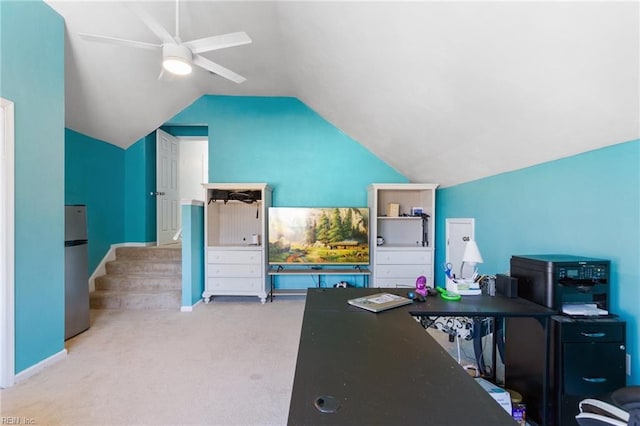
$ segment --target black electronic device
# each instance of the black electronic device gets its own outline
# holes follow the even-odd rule
[[[517,278],[502,274],[496,274],[496,279],[495,283],[496,287],[496,292],[510,298],[518,298],[518,282]]]
[[[599,309],[608,310],[610,262],[609,260],[570,255],[548,254],[550,255],[534,255],[512,256],[510,264],[511,268],[510,275],[518,279],[518,296],[553,309],[561,310],[563,305],[577,303],[585,304],[590,303],[596,304]]]
[[[574,418],[578,411],[578,402],[589,395],[611,392],[624,383],[624,351],[619,349],[625,345],[624,322],[617,320],[610,315],[593,316],[589,317],[579,316],[557,315],[551,322],[549,329],[550,351],[545,351],[545,330],[540,322],[530,318],[506,318],[505,323],[505,381],[505,386],[522,394],[527,403],[527,417],[541,423],[553,426],[576,425]],[[555,310],[560,314],[565,306],[595,305],[604,312],[608,312],[610,281],[610,261],[580,256],[556,254],[512,256],[510,263],[510,276],[517,281],[517,296]],[[539,377],[547,375],[546,385],[549,395],[545,412],[542,399],[544,382]]]
[[[270,265],[318,266],[333,265],[370,265],[369,242],[369,209],[362,207],[268,207],[268,261]]]

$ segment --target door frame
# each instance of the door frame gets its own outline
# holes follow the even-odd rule
[[[15,266],[15,177],[14,173],[15,165],[15,139],[14,102],[0,97],[0,149],[0,175],[1,179],[0,196],[0,232],[3,236],[0,247],[0,389],[12,386],[15,382]]]
[[[470,225],[471,227],[470,239],[475,240],[475,218],[445,218],[445,239],[446,243],[445,250],[445,263],[451,262],[450,245],[450,228],[453,224],[457,223],[461,224]],[[458,271],[454,270],[454,273],[458,274]]]

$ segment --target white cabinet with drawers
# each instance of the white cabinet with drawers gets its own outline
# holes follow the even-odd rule
[[[238,247],[209,247],[207,251],[206,274],[206,282],[204,294],[205,301],[214,295],[237,295],[258,296],[264,304],[267,298],[263,268],[263,254],[261,249]]]
[[[205,287],[202,296],[206,304],[214,296],[257,296],[264,304],[268,295],[266,258],[267,224],[266,214],[271,202],[272,189],[267,184],[205,184],[205,271]]]
[[[376,247],[375,277],[375,286],[380,287],[415,287],[416,279],[420,276],[425,276],[429,284],[433,283],[433,251],[420,248],[394,248]]]
[[[368,189],[368,204],[371,216],[370,220],[372,269],[371,287],[415,287],[417,277],[426,276],[428,287],[434,287],[434,276],[435,194],[438,184],[372,184]],[[378,237],[382,237],[383,243],[378,245]]]

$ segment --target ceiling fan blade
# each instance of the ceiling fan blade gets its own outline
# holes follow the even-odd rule
[[[122,39],[113,37],[90,34],[82,33],[77,34],[87,40],[109,44],[118,45],[129,47],[141,48],[149,50],[157,50],[161,48],[161,45],[131,40]]]
[[[232,81],[236,83],[242,83],[247,79],[234,72],[199,55],[194,55],[193,59],[193,63],[213,73]]]
[[[173,36],[161,25],[157,21],[157,20],[147,13],[143,8],[138,5],[134,4],[128,4],[128,6],[159,39],[164,43],[179,44]]]
[[[208,37],[183,43],[186,46],[195,54],[221,49],[248,44],[252,42],[251,38],[244,32],[237,32],[221,35]]]

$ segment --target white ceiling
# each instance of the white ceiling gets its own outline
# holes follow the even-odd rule
[[[204,94],[218,94],[296,97],[414,182],[437,182],[447,186],[567,156],[640,137],[640,48],[639,35],[640,9],[638,1],[615,2],[425,1],[401,2],[281,1],[181,1],[180,35],[183,41],[243,30],[254,40],[252,44],[203,54],[210,59],[248,78],[239,85],[198,69],[191,77],[159,82],[160,53],[85,41],[76,34],[82,32],[155,43],[159,41],[121,1],[46,1],[65,18],[68,35],[66,50],[66,127],[125,148],[149,133]],[[175,5],[172,1],[139,3],[173,34]]]

